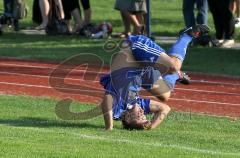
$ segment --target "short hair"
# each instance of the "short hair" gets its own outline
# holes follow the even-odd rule
[[[137,118],[138,116],[134,115],[136,114],[133,114],[131,110],[128,109],[122,113],[121,118],[122,124],[124,129],[131,130],[142,130],[146,129],[145,127],[150,124],[150,121],[148,121],[141,123],[137,123]]]

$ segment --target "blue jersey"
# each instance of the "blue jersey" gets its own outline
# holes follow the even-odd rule
[[[101,77],[100,82],[103,86],[106,91],[106,94],[111,94],[113,98],[113,115],[114,119],[120,119],[122,113],[126,110],[128,105],[133,105],[137,103],[140,107],[144,110],[145,114],[150,113],[150,99],[143,99],[139,97],[138,93],[141,89],[142,83],[142,76],[147,73],[143,70],[138,68],[124,68],[115,71],[110,74]]]
[[[129,40],[131,47],[132,53],[136,60],[140,62],[149,62],[154,64],[156,62],[159,57],[161,53],[165,53],[165,50],[163,49],[153,41],[149,38],[145,36],[141,35],[137,35],[139,36],[129,36],[128,40]]]

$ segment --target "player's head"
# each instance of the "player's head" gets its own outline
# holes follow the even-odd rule
[[[123,128],[131,130],[135,129],[140,130],[142,130],[150,124],[150,122],[149,122],[144,114],[144,110],[139,106],[136,104],[134,105],[133,105],[131,109],[127,109],[121,116],[121,117]]]

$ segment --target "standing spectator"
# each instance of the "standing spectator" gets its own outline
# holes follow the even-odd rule
[[[216,39],[217,39],[220,46],[225,47],[232,47],[234,44],[234,36],[235,26],[234,18],[232,12],[230,8],[231,2],[231,0],[208,0],[209,8],[212,14],[214,22],[216,33]]]
[[[84,22],[83,22],[86,27],[88,25],[91,24],[92,11],[91,12],[90,1],[88,0],[81,0],[81,2],[84,12]]]
[[[183,0],[183,14],[186,27],[190,27],[195,25],[198,24],[207,24],[207,20],[208,20],[207,16],[208,10],[208,4],[207,0]],[[196,19],[194,13],[195,3],[198,11]]]
[[[65,16],[64,20],[65,20],[68,26],[68,29],[71,33],[73,29],[73,32],[75,32],[79,30],[83,27],[83,23],[82,19],[80,15],[80,8],[79,1],[77,0],[62,0],[63,8]],[[72,15],[75,21],[75,27],[76,28],[72,29],[71,23],[70,19],[71,21]]]
[[[44,28],[47,26],[48,22],[48,16],[50,9],[49,1],[47,0],[39,0],[39,5],[41,13],[42,21],[42,23],[38,26],[35,28],[38,30],[46,29]]]
[[[142,34],[143,32],[144,27],[143,20],[143,15],[146,14],[147,10],[146,5],[146,0],[131,0],[130,11],[129,9],[130,14],[130,18],[134,27],[133,33],[136,34]]]
[[[119,36],[122,37],[126,37],[130,35],[131,35],[131,23],[129,15],[129,12],[127,10],[130,5],[130,0],[116,0],[115,6],[115,10],[116,9],[120,11],[120,13],[124,27],[124,32]]]
[[[49,0],[39,0],[38,4],[39,2],[39,5],[42,19],[41,17],[41,21],[42,21],[40,25],[35,28],[38,30],[44,30],[46,27],[48,23],[48,17],[50,10],[50,5]],[[61,0],[54,0],[54,1],[56,5],[59,9],[60,17],[62,19],[64,19],[64,15],[65,17],[62,4]]]
[[[125,37],[131,34],[131,29],[130,25],[132,22],[133,28],[134,26],[133,33],[134,34],[142,34],[144,27],[142,23],[142,20],[143,14],[147,12],[146,9],[146,1],[144,0],[116,0],[115,7],[115,9],[119,10],[121,14],[122,19],[124,26],[124,33],[123,33]]]
[[[4,12],[2,16],[0,16],[0,25],[4,25],[7,24],[12,25],[14,26],[14,30],[17,31],[19,30],[18,21],[18,19],[17,19],[13,16],[14,2],[13,0],[3,0],[4,10]]]

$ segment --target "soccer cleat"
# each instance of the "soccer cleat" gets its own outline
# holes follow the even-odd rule
[[[178,71],[179,77],[179,79],[177,81],[182,84],[187,85],[189,85],[191,83],[191,79],[190,78],[186,73],[180,71],[179,73]]]
[[[203,24],[197,24],[197,25],[187,28],[184,29],[179,32],[179,35],[183,35],[185,33],[192,37],[197,38],[203,35],[205,35],[209,33],[210,31],[210,29],[207,25]]]

